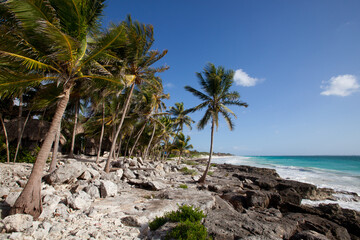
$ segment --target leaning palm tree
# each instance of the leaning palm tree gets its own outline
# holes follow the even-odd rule
[[[141,86],[144,82],[148,82],[153,78],[149,78],[156,73],[162,72],[168,69],[167,65],[155,68],[152,65],[154,64],[167,54],[167,50],[162,51],[154,50],[150,50],[154,42],[154,37],[153,26],[140,23],[137,21],[132,21],[130,15],[125,23],[127,34],[127,43],[125,52],[123,47],[111,49],[114,57],[125,57],[125,65],[124,69],[126,73],[128,88],[130,89],[123,107],[122,114],[114,139],[117,139],[120,133],[125,117],[128,112],[135,86]],[[104,171],[109,172],[110,170],[110,162],[116,147],[116,141],[113,141],[111,147],[108,159]]]
[[[191,124],[195,122],[190,117],[185,114],[184,104],[183,102],[179,103],[177,102],[174,107],[170,107],[169,113],[173,116],[172,120],[174,121],[174,126],[177,130],[175,131],[177,131],[176,136],[178,133],[178,132],[183,130],[183,126],[185,125],[186,126],[191,130],[192,130]]]
[[[204,183],[210,166],[213,149],[214,130],[215,126],[218,128],[219,114],[222,115],[228,124],[229,129],[232,130],[234,126],[231,116],[232,115],[236,118],[235,113],[226,106],[233,105],[247,107],[247,103],[242,102],[239,100],[240,96],[237,91],[230,92],[230,88],[233,83],[234,70],[226,70],[221,66],[216,68],[213,64],[209,63],[204,69],[204,73],[196,73],[203,92],[201,92],[189,86],[185,86],[185,89],[203,101],[202,103],[184,112],[194,112],[206,108],[206,111],[204,115],[197,125],[198,129],[203,129],[211,119],[211,138],[209,158],[205,172],[198,181],[200,183]]]
[[[31,174],[25,187],[11,210],[11,213],[25,213],[30,214],[37,218],[42,211],[41,198],[41,181],[43,170],[62,117],[67,105],[73,87],[77,82],[87,78],[93,78],[107,80],[120,83],[119,79],[95,75],[83,75],[83,69],[101,55],[116,41],[121,38],[125,39],[124,26],[120,25],[114,27],[101,36],[94,36],[94,44],[87,44],[88,37],[99,25],[98,19],[104,7],[104,0],[10,0],[0,2],[0,11],[7,13],[0,16],[0,96],[13,92],[20,88],[43,85],[44,86],[52,82],[62,88],[62,92],[58,97],[58,104],[48,133],[39,152]]]

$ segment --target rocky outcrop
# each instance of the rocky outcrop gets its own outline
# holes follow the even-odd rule
[[[90,162],[85,163],[72,160],[62,160],[58,169],[44,178],[42,189],[43,212],[37,221],[33,221],[28,215],[10,216],[0,221],[0,238],[26,239],[162,239],[175,224],[169,223],[152,233],[147,226],[150,221],[168,212],[177,210],[179,205],[191,205],[205,211],[206,217],[203,222],[213,239],[292,239],[315,239],[319,240],[330,239],[360,239],[360,217],[358,212],[341,208],[337,205],[321,205],[314,207],[301,204],[302,199],[332,199],[335,192],[329,189],[317,189],[314,185],[281,179],[275,170],[245,166],[218,165],[210,170],[214,173],[207,177],[207,184],[200,185],[193,181],[190,176],[177,171],[184,167],[200,172],[205,166],[178,165],[174,162],[151,162],[138,159],[116,161],[115,168],[109,174],[102,171],[104,163],[100,166]],[[0,168],[4,181],[0,182],[0,211],[6,215],[10,206],[16,199],[31,170],[30,165],[23,164],[13,168],[9,165]]]

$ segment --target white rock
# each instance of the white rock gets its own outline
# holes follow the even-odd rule
[[[57,206],[61,199],[59,196],[55,195],[46,195],[43,199],[43,210],[40,216],[39,215],[39,219],[42,219],[52,217],[52,215],[54,212]]]
[[[141,163],[139,164],[144,165],[144,163],[141,157],[138,157],[137,159],[138,163]]]
[[[92,179],[96,179],[100,177],[100,173],[96,170],[90,167],[88,169],[87,167],[87,171],[91,174]]]
[[[6,196],[5,202],[11,206],[12,207],[17,199],[21,193],[22,192],[10,192],[7,197]]]
[[[138,161],[134,159],[129,158],[128,160],[129,166],[136,167],[137,167],[137,165]]]
[[[86,169],[86,167],[83,163],[79,162],[71,162],[68,164],[66,164],[60,167],[48,175],[45,176],[44,179],[48,184],[52,184],[69,182],[79,177]]]
[[[79,179],[83,180],[87,180],[91,179],[91,173],[88,171],[86,171],[82,173],[79,177]]]
[[[118,169],[117,171],[116,169],[116,174],[119,179],[121,179],[123,176],[124,170],[122,169]]]
[[[117,185],[114,183],[110,181],[106,180],[101,180],[100,189],[100,194],[102,198],[104,198],[114,196],[117,194]]]
[[[14,215],[10,215],[3,219],[3,223],[7,232],[21,232],[33,226],[32,225],[33,218],[31,215],[23,214],[16,214]]]
[[[124,169],[124,171],[123,176],[128,179],[135,179],[136,177],[136,175],[129,169],[128,168]]]
[[[147,183],[151,186],[152,190],[160,190],[164,189],[168,187],[169,186],[165,184],[160,182],[161,181],[150,181]]]
[[[99,188],[95,186],[90,186],[85,188],[85,192],[89,194],[92,198],[100,198]]]
[[[0,197],[1,199],[4,195],[8,195],[10,191],[10,189],[6,187],[0,187]]]
[[[88,194],[83,191],[79,191],[81,192],[74,194],[71,196],[67,198],[68,205],[72,208],[82,210],[90,207],[91,205],[91,198]]]

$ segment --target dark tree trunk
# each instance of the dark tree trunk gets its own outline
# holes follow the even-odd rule
[[[16,161],[17,157],[21,144],[23,134],[27,123],[31,113],[31,110],[29,110],[29,112],[27,116],[23,126],[22,127],[20,137],[18,141],[16,150],[14,158],[14,162]]]
[[[57,158],[59,145],[61,132],[61,122],[60,122],[58,130],[56,134],[56,135],[53,147],[53,151],[52,158],[48,172],[53,172],[55,170],[57,163]]]
[[[30,214],[36,219],[39,217],[42,211],[41,190],[41,181],[45,164],[50,152],[53,141],[64,113],[69,100],[71,89],[72,86],[66,86],[64,90],[63,96],[60,100],[58,105],[54,116],[49,130],[46,136],[42,146],[38,154],[28,181],[25,187],[16,201],[14,205],[10,210],[10,214],[15,214],[19,213]]]
[[[147,119],[144,124],[138,134],[134,144],[132,148],[131,149],[130,154],[129,152],[129,157],[131,157],[140,138],[140,137],[142,134],[145,128],[148,121]]]
[[[7,158],[7,163],[10,163],[10,159],[9,144],[7,132],[5,124],[1,113],[0,114],[0,119],[3,129],[5,137],[6,146]]]
[[[129,95],[127,99],[122,112],[122,116],[114,139],[118,139],[117,138],[121,130],[125,117],[127,113],[130,102],[135,85],[135,83],[133,83],[130,90]],[[113,141],[111,147],[108,159],[107,160],[106,165],[104,171],[108,173],[110,172],[110,163],[114,153],[116,145],[116,141]]]
[[[18,132],[17,139],[17,145],[15,157],[14,157],[13,161],[15,164],[17,154],[18,152],[18,148],[20,147],[21,139],[22,122],[22,118],[23,102],[23,97],[22,92],[19,98],[19,106],[18,119],[18,123],[17,134]]]
[[[206,169],[205,170],[205,171],[202,176],[198,181],[198,183],[204,184],[205,182],[206,177],[210,167],[211,161],[213,150],[213,145],[214,131],[215,121],[213,120],[212,119],[211,136],[211,140],[210,149],[209,158]]]
[[[75,109],[74,124],[72,136],[71,148],[70,149],[69,157],[73,158],[74,156],[74,151],[76,135],[77,125],[78,120],[79,106],[79,99],[76,99],[75,105]]]
[[[148,155],[148,152],[150,148],[151,144],[153,140],[153,138],[155,134],[156,126],[154,122],[154,125],[152,133],[151,138],[145,152],[144,157],[144,159],[145,161]]]
[[[102,148],[102,143],[104,134],[105,120],[105,101],[103,98],[102,108],[103,112],[102,113],[102,125],[100,139],[99,143],[99,147],[96,160],[96,164],[100,163],[99,162],[99,160]]]

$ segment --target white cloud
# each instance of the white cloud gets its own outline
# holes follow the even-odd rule
[[[167,88],[171,88],[175,87],[175,85],[171,83],[167,83],[163,86]]]
[[[323,81],[323,85],[321,85],[321,88],[325,90],[320,94],[323,95],[328,96],[332,95],[339,96],[344,96],[342,97],[348,96],[355,92],[359,91],[360,86],[355,76],[347,74],[348,75],[341,75],[334,77],[333,77],[328,81]]]
[[[250,77],[248,74],[241,69],[239,69],[235,71],[234,80],[237,85],[239,85],[247,87],[255,86],[260,80],[260,79]]]

